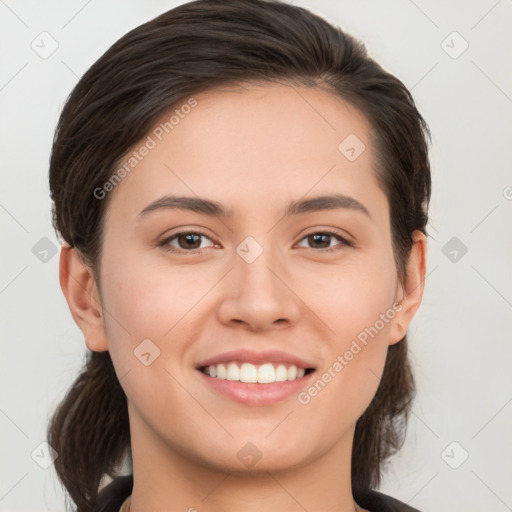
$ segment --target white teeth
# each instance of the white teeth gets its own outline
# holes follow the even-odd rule
[[[285,366],[281,364],[277,368],[275,374],[275,380],[278,382],[282,382],[287,380],[287,370]]]
[[[270,363],[265,363],[258,368],[258,377],[257,381],[260,383],[272,383],[276,381],[275,371],[273,365]]]
[[[226,368],[223,364],[219,364],[215,366],[212,367],[214,368],[213,373],[216,373],[216,377],[220,379],[226,379],[226,375],[227,373]],[[210,371],[210,376],[215,377],[215,375],[213,375],[211,370],[212,366],[211,366],[209,367],[208,367]],[[215,370],[216,367],[216,372]]]
[[[226,379],[228,380],[235,381],[239,381],[240,379],[240,372],[237,364],[235,363],[229,363],[227,369]]]
[[[205,367],[205,372],[208,376],[225,380],[238,381],[246,383],[269,383],[291,381],[304,377],[305,373],[305,368],[298,368],[294,365],[287,366],[281,363],[277,364],[267,363],[258,366],[245,362],[240,365],[236,362],[229,362],[227,365],[223,364],[212,365]]]
[[[242,363],[240,370],[240,376],[239,381],[249,383],[254,383],[258,381],[258,369],[253,365],[249,363]]]

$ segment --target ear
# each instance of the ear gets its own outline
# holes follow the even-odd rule
[[[427,245],[427,240],[426,235],[419,231],[413,232],[413,245],[410,252],[406,266],[406,271],[405,282],[403,286],[399,284],[397,292],[397,303],[401,304],[396,309],[397,313],[393,321],[390,334],[389,345],[397,343],[403,339],[406,334],[407,329],[422,301],[426,271]]]
[[[73,318],[84,335],[86,344],[90,350],[99,352],[106,351],[108,347],[103,315],[103,309],[100,301],[100,297],[92,269],[85,264],[77,250],[64,241],[61,249],[59,275],[60,284]]]

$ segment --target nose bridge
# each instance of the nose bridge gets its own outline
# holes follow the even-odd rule
[[[247,236],[236,248],[236,252],[233,256],[233,270],[230,274],[229,281],[221,308],[221,314],[223,321],[234,321],[247,323],[254,329],[268,326],[279,320],[295,321],[298,312],[298,308],[293,295],[284,283],[288,280],[284,271],[284,266],[278,250],[269,246],[268,237],[260,243],[255,237]]]
[[[281,295],[283,285],[276,276],[282,266],[278,252],[270,243],[270,236],[263,239],[260,235],[259,240],[252,236],[248,236],[236,247],[235,270],[236,278],[240,285],[240,291],[243,292],[249,288],[253,296],[261,294],[268,295],[267,300],[272,296]]]

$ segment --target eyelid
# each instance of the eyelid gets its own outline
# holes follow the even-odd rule
[[[320,233],[331,234],[336,235],[344,239],[348,242],[355,244],[355,237],[351,233],[344,229],[338,227],[319,224],[321,225],[314,225],[311,227],[306,228],[301,231],[298,236],[302,239],[304,237],[313,234]]]
[[[212,236],[200,229],[186,228],[166,236],[161,240],[157,244],[158,247],[163,247],[165,251],[181,254],[194,254],[200,252],[202,252],[205,248],[194,249],[188,250],[177,248],[167,249],[166,247],[170,241],[176,238],[181,235],[188,234],[194,234],[202,236],[212,241],[214,245],[219,245]]]
[[[339,238],[342,244],[348,247],[355,247],[355,243],[352,237],[337,229],[333,228],[326,228],[318,227],[307,232],[302,235],[297,243],[299,243],[307,237],[311,235],[318,234],[322,234],[330,236]],[[331,252],[337,250],[335,247],[331,247],[327,248],[323,248],[319,249],[311,248],[307,248],[319,253],[326,252]]]
[[[165,251],[181,254],[196,254],[205,250],[207,248],[201,248],[188,250],[179,248],[167,249],[165,247],[172,240],[181,235],[188,234],[194,234],[202,236],[212,241],[216,245],[220,245],[213,237],[205,232],[201,229],[186,228],[164,237],[161,241],[157,242],[157,247],[164,247]],[[355,244],[351,236],[347,237],[345,233],[333,228],[328,228],[316,227],[302,234],[298,241],[294,246],[301,242],[308,236],[316,234],[322,234],[339,238],[342,246],[351,247],[355,247]],[[335,247],[321,248],[320,249],[309,247],[304,247],[318,253],[342,250]]]

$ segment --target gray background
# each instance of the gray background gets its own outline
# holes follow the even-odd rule
[[[365,41],[371,55],[409,87],[432,130],[433,196],[431,206],[428,273],[423,304],[409,331],[418,390],[405,447],[391,462],[381,489],[424,511],[512,511],[512,441],[511,330],[512,296],[510,220],[512,216],[511,127],[512,99],[511,0],[454,1],[398,0],[382,2],[295,0],[292,4],[307,7]],[[130,29],[183,2],[155,1],[34,1],[0,0],[1,198],[2,253],[0,281],[1,335],[0,456],[0,511],[64,511],[64,496],[43,443],[48,417],[80,369],[85,351],[82,334],[72,319],[58,282],[58,253],[43,251],[60,246],[51,226],[47,177],[49,152],[58,114],[76,81],[111,44]],[[53,44],[59,47],[49,56]]]

